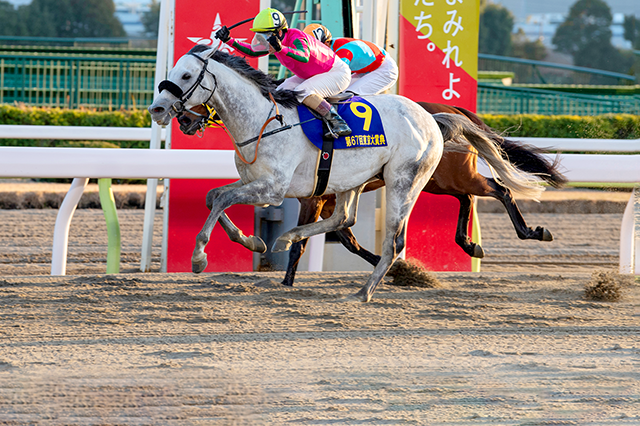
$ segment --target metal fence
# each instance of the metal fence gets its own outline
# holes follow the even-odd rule
[[[151,58],[68,56],[42,56],[1,54],[0,59],[0,103],[12,103],[17,102],[37,106],[76,108],[80,107],[101,108],[121,108],[144,107],[152,102],[154,81],[155,59]]]
[[[525,59],[486,54],[478,54],[478,70],[509,71],[514,73],[514,83],[519,84],[562,84],[605,85],[627,84],[635,82],[636,78],[630,75],[602,70]]]
[[[78,55],[0,54],[0,103],[23,103],[28,105],[73,108],[84,107],[101,109],[144,108],[153,101],[155,57]],[[480,82],[478,89],[478,111],[482,113],[507,114],[533,114],[556,115],[562,114],[589,115],[608,113],[625,113],[640,114],[640,95],[617,96],[613,95],[585,95],[531,88],[511,87]]]
[[[510,115],[515,114],[570,115],[595,115],[609,113],[617,113],[640,114],[640,95],[611,96],[603,95],[584,95],[537,89],[513,87],[479,83],[478,87],[477,108],[478,112],[485,113]]]

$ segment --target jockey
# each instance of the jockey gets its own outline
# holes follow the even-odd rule
[[[333,135],[344,136],[351,134],[351,129],[337,112],[336,108],[324,99],[341,93],[349,86],[351,75],[349,67],[342,61],[338,59],[332,50],[304,32],[294,28],[288,28],[286,19],[282,13],[272,8],[266,8],[255,17],[251,30],[256,34],[251,44],[244,43],[232,38],[227,27],[223,26],[216,34],[216,38],[248,56],[257,57],[273,53],[283,66],[290,70],[294,75],[286,79],[277,89],[282,90],[293,90],[299,92],[298,98],[303,104],[317,112],[329,126],[330,130],[325,136]]]
[[[329,47],[348,65],[353,73],[351,83],[347,90],[360,95],[373,95],[381,93],[392,87],[398,79],[398,68],[394,59],[381,48],[372,42],[350,38],[338,38],[333,40],[330,32],[325,26],[318,24],[311,24],[304,27],[304,32],[314,37]]]

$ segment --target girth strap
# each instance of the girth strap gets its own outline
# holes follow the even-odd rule
[[[317,176],[315,189],[312,196],[322,196],[327,189],[331,168],[333,156],[333,147],[335,139],[331,137],[329,138],[323,138],[323,143],[318,163]]]

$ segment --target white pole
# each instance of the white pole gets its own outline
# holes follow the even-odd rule
[[[640,187],[635,187],[631,195],[633,198],[633,244],[632,248],[633,248],[632,256],[635,252],[635,263],[633,271],[635,275],[640,275],[640,250],[638,249],[640,246]]]
[[[160,271],[167,273],[167,267],[168,238],[169,216],[170,179],[164,179],[163,183],[164,189],[161,206],[163,210],[162,235],[161,252],[161,260]],[[167,46],[167,73],[173,66],[174,61],[175,31],[174,19],[175,13],[175,0],[170,0],[171,14],[169,29],[169,34]],[[167,133],[165,141],[165,149],[171,149],[172,137],[171,139],[172,123],[170,123],[167,128]]]
[[[51,275],[65,275],[66,271],[67,250],[68,244],[68,237],[71,221],[79,201],[90,178],[74,178],[70,188],[61,205],[56,219],[53,238],[51,271]]]
[[[158,84],[166,78],[169,40],[173,25],[173,10],[171,0],[162,0],[161,5],[159,23],[157,53],[154,88],[154,98],[159,95],[158,88]],[[147,184],[147,189],[145,201],[145,213],[144,220],[140,270],[143,272],[150,272],[153,237],[153,226],[156,207],[157,187],[158,183],[158,179],[148,179]],[[160,141],[161,127],[153,121],[152,126],[152,135],[150,143],[150,149],[161,149],[161,139]]]
[[[307,249],[309,253],[309,259],[308,272],[319,272],[323,270],[323,262],[325,242],[325,233],[310,237],[307,245]]]
[[[634,211],[633,236],[634,242],[635,260],[634,271],[635,275],[640,275],[640,212],[640,188],[636,187],[633,191],[632,195],[634,199]]]
[[[386,40],[387,43],[385,47],[387,51],[396,62],[398,62],[399,43],[399,0],[390,0],[389,4],[387,25]],[[389,91],[393,94],[398,94],[397,82]]]

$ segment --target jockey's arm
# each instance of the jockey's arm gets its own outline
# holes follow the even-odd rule
[[[308,63],[311,55],[311,50],[304,39],[295,39],[293,42],[293,47],[285,46],[283,44],[281,52],[287,56],[297,61],[304,63]]]
[[[336,51],[335,50],[336,56],[337,56],[348,65],[350,65],[353,58],[353,51],[352,53],[349,49],[343,48],[341,48]]]
[[[247,56],[254,57],[259,57],[264,56],[269,54],[269,50],[261,51],[254,51],[249,43],[242,42],[237,40],[231,37],[227,44],[232,47],[236,49],[241,53]]]

